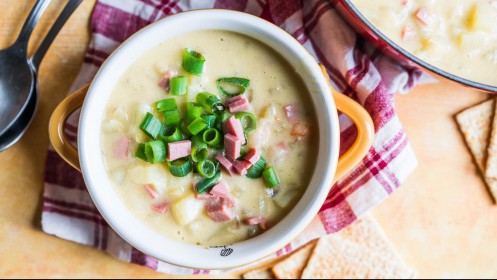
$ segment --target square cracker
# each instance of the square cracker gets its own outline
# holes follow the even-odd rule
[[[312,241],[306,245],[290,255],[289,257],[278,263],[272,268],[272,270],[277,279],[300,279],[303,271],[309,259],[317,241]]]
[[[318,242],[314,250],[302,275],[302,279],[355,279],[359,278],[364,279],[409,279],[413,277],[412,270],[403,265],[398,262],[371,250],[365,249],[360,245],[335,235],[331,235],[321,238]]]
[[[462,112],[456,115],[456,120],[478,167],[495,201],[497,201],[497,180],[486,177],[486,173],[485,169],[487,158],[487,149],[490,136],[495,105],[495,99],[491,99],[465,110]]]
[[[340,237],[359,245],[365,250],[373,251],[374,252],[393,262],[397,262],[401,266],[405,266],[395,250],[388,240],[380,226],[379,226],[372,216],[367,215],[365,216],[337,234]],[[301,249],[297,251],[284,260],[276,264],[273,268],[274,275],[279,279],[293,279],[300,278],[304,269],[306,266],[315,246],[315,241],[305,246]]]
[[[248,272],[243,274],[243,279],[275,279],[275,277],[271,269],[272,268],[261,268],[263,269],[259,269]]]
[[[486,178],[493,180],[497,180],[497,113],[496,115],[497,106],[495,106],[492,123],[492,126],[488,145],[487,152],[487,160],[486,164],[485,173]]]

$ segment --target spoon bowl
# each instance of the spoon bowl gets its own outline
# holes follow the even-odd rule
[[[17,120],[28,105],[28,101],[34,93],[36,86],[36,80],[35,71],[26,58],[25,54],[20,48],[11,47],[0,52],[0,135],[4,135]]]

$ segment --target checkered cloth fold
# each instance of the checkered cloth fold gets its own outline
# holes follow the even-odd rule
[[[276,255],[286,254],[310,240],[326,234],[337,232],[353,222],[367,211],[384,200],[401,185],[417,164],[412,150],[393,107],[393,92],[406,92],[423,78],[422,72],[415,69],[405,69],[357,36],[341,18],[334,9],[335,2],[322,0],[207,0],[99,0],[94,9],[91,23],[92,39],[80,73],[72,88],[74,90],[91,81],[100,66],[114,49],[132,34],[149,24],[171,14],[187,10],[203,8],[221,8],[237,10],[259,16],[274,23],[295,37],[313,55],[325,65],[335,86],[343,93],[359,102],[371,115],[375,125],[376,133],[374,144],[368,154],[357,167],[343,178],[333,187],[319,213],[308,228],[290,244],[278,251]],[[119,259],[149,267],[162,272],[174,274],[202,274],[210,272],[178,267],[158,261],[138,251],[124,241],[110,229],[95,207],[91,200],[81,175],[62,160],[50,146],[47,156],[42,224],[44,231],[62,238],[108,251]],[[341,154],[351,146],[357,134],[355,127],[345,115],[340,115],[341,141]],[[77,137],[78,113],[69,119],[66,130],[74,142]]]

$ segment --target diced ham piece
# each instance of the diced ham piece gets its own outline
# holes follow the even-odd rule
[[[401,2],[401,6],[402,5],[404,6],[408,4],[409,0],[402,0]]]
[[[223,181],[221,181],[211,189],[210,194],[216,197],[223,198],[229,196],[229,189],[227,184]]]
[[[226,134],[224,137],[225,154],[228,159],[234,160],[240,157],[240,151],[242,143],[242,141],[235,136],[231,134]]]
[[[247,111],[250,109],[250,104],[248,99],[247,98],[243,98],[243,99],[236,101],[232,103],[228,106],[228,108],[231,113],[236,113],[240,112]]]
[[[233,135],[242,141],[242,144],[245,144],[246,141],[242,125],[240,120],[235,118],[235,116],[231,116],[223,125],[223,131],[227,134],[231,134]]]
[[[159,86],[167,91],[171,90],[170,89],[170,78],[171,78],[175,75],[174,71],[170,70],[168,70],[164,72],[163,76],[159,82],[158,84]]]
[[[288,122],[292,124],[298,121],[299,118],[301,114],[301,109],[297,106],[299,105],[288,105],[284,107],[285,114]]]
[[[229,107],[229,105],[233,103],[244,99],[245,98],[243,95],[239,95],[231,98],[227,98],[224,103],[225,103],[225,106]]]
[[[164,202],[162,202],[160,203],[154,204],[151,206],[152,210],[153,210],[161,214],[162,214],[168,211],[169,207],[169,204]]]
[[[128,156],[128,152],[131,141],[129,141],[131,140],[127,137],[124,136],[120,138],[115,142],[113,152],[114,157],[119,160],[126,160]]]
[[[228,208],[232,208],[236,206],[236,200],[233,196],[229,195],[224,198],[221,198],[222,203],[226,205]]]
[[[300,138],[308,136],[310,132],[310,128],[308,124],[305,122],[297,122],[297,123],[293,125],[291,133],[291,135],[296,137]]]
[[[264,230],[268,229],[268,223],[266,218],[262,217],[253,217],[245,220],[245,223],[248,225],[258,225]]]
[[[145,190],[152,199],[154,199],[158,197],[159,195],[155,188],[155,186],[150,184],[146,184],[144,188]]]
[[[170,161],[189,156],[191,152],[191,141],[189,140],[184,140],[182,141],[168,143],[168,151],[167,160]]]
[[[250,162],[243,160],[235,160],[233,163],[233,165],[238,174],[242,176],[246,175],[247,171],[252,165]]]
[[[406,42],[410,41],[416,37],[416,33],[414,29],[407,25],[403,27],[402,32],[402,41]]]
[[[224,222],[232,220],[234,217],[234,213],[226,204],[221,201],[221,199],[220,199],[206,203],[205,208],[208,215],[213,221],[218,222]]]
[[[212,196],[212,195],[208,193],[202,194],[197,193],[196,188],[197,187],[194,187],[195,197],[198,200],[210,200],[214,198],[214,196]]]
[[[425,25],[430,25],[433,20],[433,16],[426,7],[421,7],[416,14],[417,19],[423,23]]]
[[[256,163],[261,158],[261,154],[260,154],[259,150],[253,148],[249,150],[244,157],[244,160],[250,162],[252,165]]]
[[[236,172],[232,163],[232,162],[222,155],[220,154],[219,153],[216,157],[216,158],[225,171],[231,175],[232,176],[236,175]]]

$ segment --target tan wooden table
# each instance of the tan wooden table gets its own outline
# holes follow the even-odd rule
[[[404,259],[424,277],[497,277],[497,208],[493,206],[453,119],[453,115],[462,109],[488,97],[486,94],[443,83],[418,87],[411,94],[396,97],[396,107],[419,161],[419,167],[408,179],[402,188],[373,212]],[[120,262],[103,252],[56,238],[42,233],[40,227],[40,213],[45,155],[48,142],[47,127],[50,114],[58,102],[64,97],[79,69],[89,38],[89,18],[95,0],[85,0],[58,37],[41,66],[39,77],[40,106],[36,117],[28,132],[20,142],[9,150],[0,154],[0,277],[165,277],[164,275],[145,268]],[[15,38],[34,0],[1,0],[0,5],[0,48],[7,47]],[[36,31],[32,45],[36,46],[65,1],[53,0],[49,10]]]

